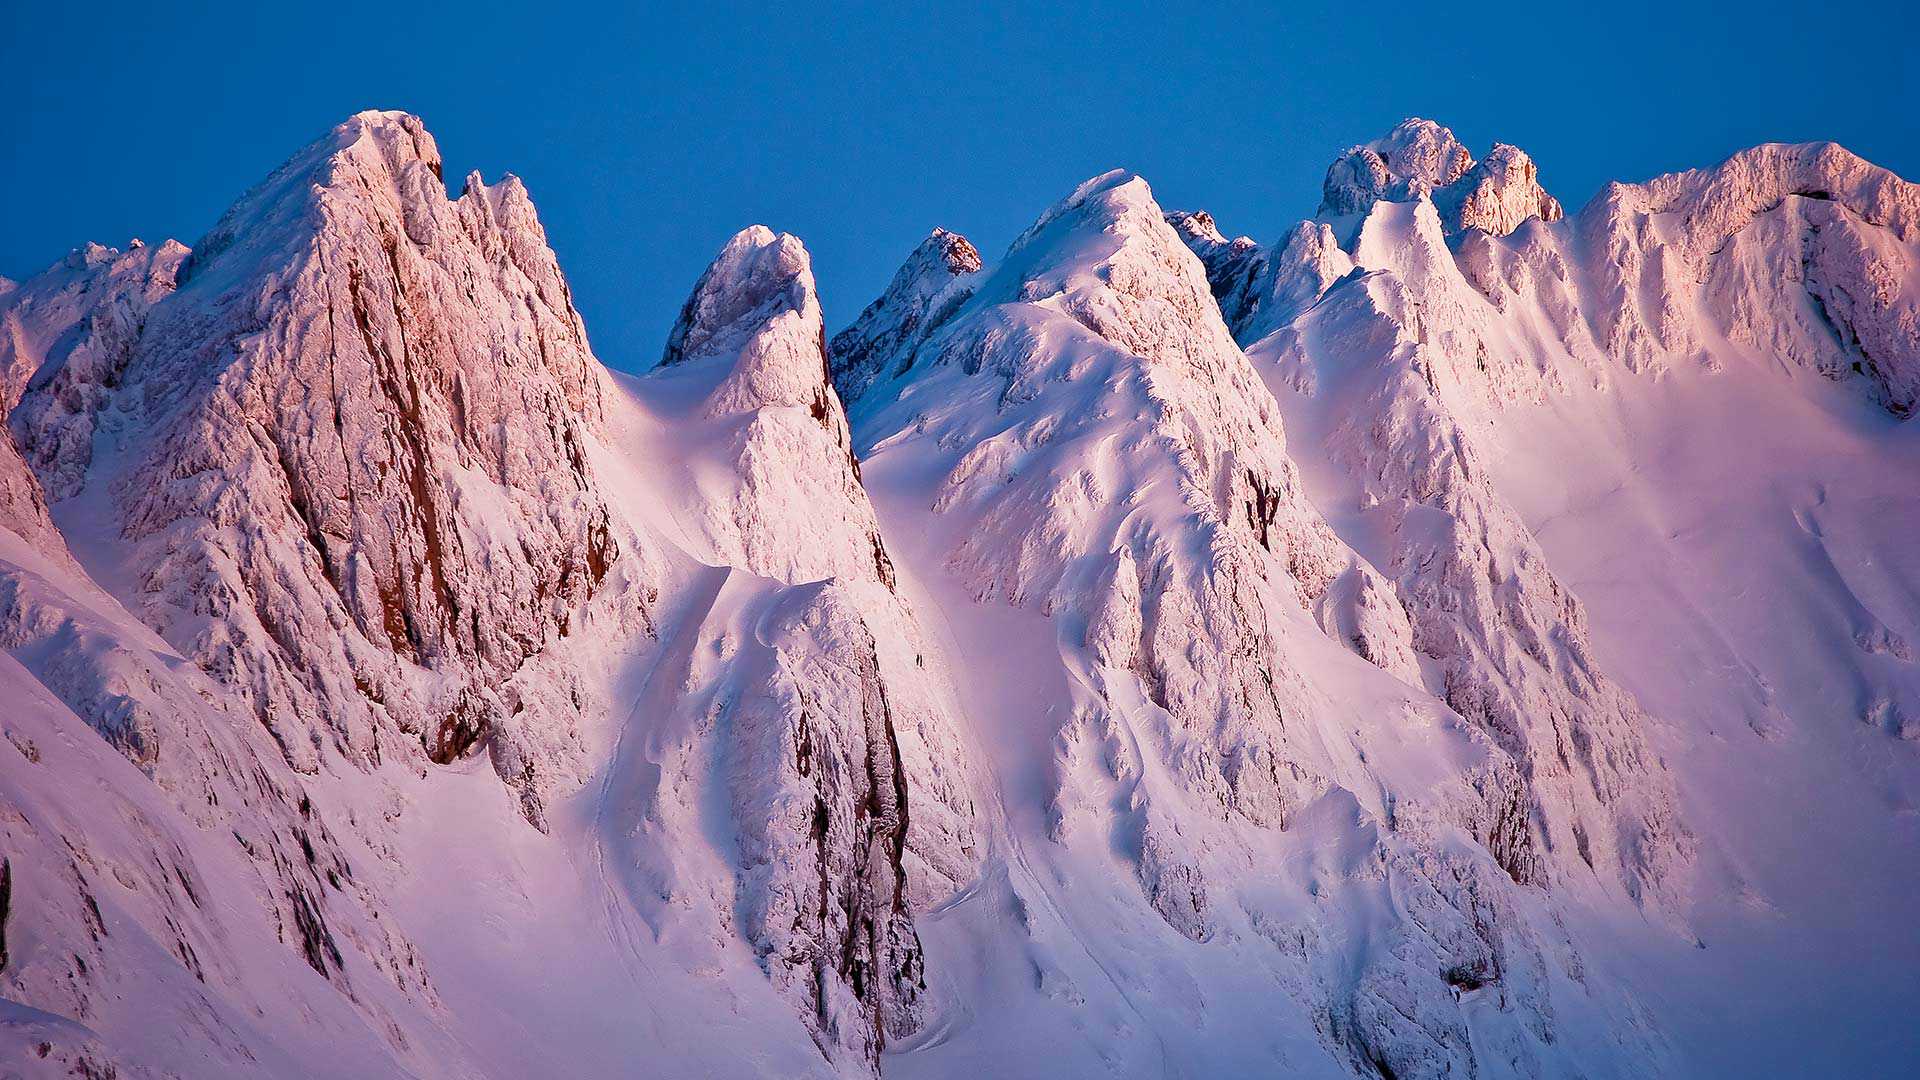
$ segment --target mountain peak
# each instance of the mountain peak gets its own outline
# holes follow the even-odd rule
[[[977,249],[961,235],[937,227],[907,258],[880,297],[863,310],[854,323],[834,337],[830,352],[833,381],[843,400],[850,403],[861,397],[869,386],[884,376],[889,358],[897,358],[895,375],[911,364],[912,352],[972,294],[983,264]]]
[[[1472,156],[1448,128],[1429,120],[1409,117],[1380,139],[1350,148],[1330,166],[1323,187],[1322,215],[1358,214],[1380,199],[1403,200],[1416,197],[1456,181],[1473,166]]]
[[[1549,222],[1560,220],[1565,214],[1558,200],[1546,192],[1538,182],[1536,165],[1524,151],[1508,144],[1496,143],[1487,158],[1477,163],[1459,179],[1434,193],[1446,230],[1452,234],[1475,228],[1498,237],[1512,232],[1531,216]]]
[[[1380,139],[1349,149],[1329,167],[1324,183],[1320,216],[1362,214],[1379,201],[1405,202],[1430,196],[1440,209],[1448,234],[1477,228],[1499,236],[1509,233],[1532,215],[1552,222],[1563,216],[1560,204],[1540,187],[1534,162],[1518,148],[1497,142],[1485,161],[1477,162],[1450,129],[1427,119],[1409,118]]]
[[[702,274],[670,334],[660,365],[670,366],[738,349],[766,324],[791,312],[800,318],[818,317],[818,299],[809,256],[799,238],[755,224],[735,233]]]
[[[845,446],[849,444],[844,413],[832,391],[822,311],[807,249],[797,237],[754,224],[733,236],[701,276],[672,329],[660,363],[661,369],[721,358],[729,362],[728,374],[707,398],[707,412],[718,415],[782,406],[803,406]]]

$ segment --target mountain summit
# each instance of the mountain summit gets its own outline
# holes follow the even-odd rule
[[[934,228],[851,325],[830,337],[806,244],[755,224],[720,247],[643,375],[603,367],[524,183],[470,174],[455,198],[427,127],[408,113],[361,112],[250,189],[198,244],[90,245],[0,294],[0,901],[0,1072],[30,1076],[1108,1076],[1597,1077],[1880,1072],[1920,1051],[1902,1024],[1920,953],[1888,919],[1920,888],[1913,792],[1920,791],[1920,448],[1920,188],[1831,144],[1759,145],[1714,167],[1613,186],[1567,216],[1523,151],[1499,143],[1478,161],[1445,126],[1413,119],[1334,162],[1318,210],[1265,242],[1161,205],[1147,181],[1122,169],[1092,177],[1049,207],[997,258]]]

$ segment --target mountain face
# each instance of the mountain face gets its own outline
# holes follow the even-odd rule
[[[1569,217],[1516,147],[1475,157],[1440,124],[1412,119],[1333,162],[1318,213],[1268,243],[1227,236],[1205,212],[1167,212],[1131,173],[1096,176],[1044,211],[998,260],[936,228],[853,324],[830,338],[801,240],[753,225],[720,248],[644,375],[613,374],[596,357],[524,184],[471,177],[451,199],[433,137],[409,114],[367,112],[344,122],[245,195],[197,245],[89,246],[0,296],[0,685],[0,1070],[25,1076],[1030,1075],[1622,1076],[1883,1071],[1919,1050],[1896,1019],[1920,960],[1896,913],[1920,885],[1920,670],[1920,442],[1920,189],[1832,145],[1754,147],[1713,168],[1609,187]]]

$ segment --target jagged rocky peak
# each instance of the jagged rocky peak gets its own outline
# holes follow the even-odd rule
[[[602,372],[519,181],[471,186],[457,203],[446,196],[438,150],[418,118],[402,113],[366,112],[333,129],[236,202],[180,268],[178,289],[153,305],[113,365],[65,366],[69,381],[34,381],[14,419],[36,466],[70,490],[102,484],[125,539],[125,572],[138,576],[145,620],[249,703],[297,769],[315,771],[328,748],[369,764],[406,742],[445,762],[486,744],[537,822],[540,791],[567,768],[553,751],[568,726],[512,684],[527,660],[566,632],[621,550],[587,461],[586,444],[600,417]],[[91,434],[91,417],[112,414],[111,431]]]
[[[1049,209],[1012,244],[1004,271],[981,288],[986,301],[1035,303],[1057,295],[1060,310],[1093,334],[1146,361],[1207,380],[1238,375],[1245,364],[1221,320],[1204,265],[1189,251],[1179,231],[1169,224],[1146,181],[1131,172],[1115,170],[1090,179]]]
[[[861,482],[845,410],[830,381],[822,314],[807,251],[799,239],[756,225],[737,233],[702,274],[670,334],[656,378],[695,386],[701,414],[722,423],[732,436],[719,446],[726,458],[700,485],[702,527],[713,547],[711,558],[792,584],[830,577],[894,584],[893,570]]]
[[[1539,185],[1536,166],[1526,153],[1508,144],[1496,144],[1486,159],[1475,164],[1463,177],[1435,193],[1435,200],[1449,234],[1474,229],[1496,236],[1508,235],[1533,216],[1552,223],[1565,215],[1559,202]]]
[[[1561,205],[1540,187],[1534,162],[1518,148],[1497,143],[1486,159],[1477,163],[1449,129],[1430,120],[1407,119],[1381,139],[1350,149],[1329,167],[1324,184],[1320,216],[1362,214],[1378,201],[1410,201],[1429,196],[1437,204],[1449,235],[1476,228],[1500,236],[1511,232],[1530,216],[1553,222],[1563,216]]]
[[[1839,204],[1871,224],[1888,228],[1898,240],[1911,243],[1920,233],[1920,187],[1832,142],[1794,144],[1769,143],[1739,151],[1715,167],[1664,175],[1639,184],[1610,183],[1581,214],[1588,215],[1673,213],[1679,217],[1678,247],[1690,265],[1699,265],[1732,235],[1791,196]]]
[[[797,237],[754,224],[736,234],[702,274],[670,333],[660,365],[666,368],[720,358],[730,361],[730,372],[708,398],[708,413],[718,415],[775,406],[805,406],[846,445],[844,414],[832,394],[822,313],[808,251]]]
[[[1322,215],[1358,214],[1380,199],[1405,200],[1455,182],[1473,166],[1472,156],[1449,129],[1430,120],[1407,118],[1381,139],[1348,149],[1329,169],[1323,187]]]
[[[901,372],[911,364],[912,352],[971,296],[983,264],[978,250],[963,236],[938,227],[911,253],[880,297],[863,310],[854,323],[834,337],[830,350],[833,381],[844,402],[855,403],[876,380]],[[886,371],[888,358],[899,358],[898,370]]]
[[[1214,251],[1237,252],[1249,250],[1259,245],[1249,237],[1241,236],[1230,239],[1225,236],[1210,213],[1202,211],[1167,211],[1165,218],[1197,253]]]
[[[177,272],[189,253],[187,247],[171,239],[155,247],[135,238],[122,250],[90,242],[32,278],[0,291],[0,410],[12,408],[32,382],[49,382],[70,364],[91,369],[89,375],[118,374],[147,309],[174,289]]]
[[[1186,244],[1203,262],[1215,298],[1221,305],[1223,316],[1231,327],[1240,317],[1251,281],[1258,275],[1267,255],[1256,241],[1246,235],[1228,239],[1218,227],[1213,217],[1205,211],[1170,211],[1164,216]]]
[[[1777,356],[1789,365],[1837,379],[1862,378],[1887,410],[1904,418],[1920,407],[1920,293],[1910,284],[1920,271],[1911,250],[1920,233],[1920,187],[1831,143],[1766,144],[1741,151],[1714,167],[1660,176],[1642,183],[1611,183],[1577,214],[1575,234],[1588,255],[1586,302],[1599,348],[1632,371],[1664,368],[1680,361],[1722,367],[1715,339]],[[1475,285],[1500,304],[1520,294],[1478,273]],[[1476,264],[1489,268],[1502,259],[1480,258]]]

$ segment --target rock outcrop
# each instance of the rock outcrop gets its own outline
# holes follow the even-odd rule
[[[684,682],[685,719],[663,753],[664,791],[646,813],[672,832],[698,791],[718,787],[740,843],[731,906],[762,968],[800,1008],[810,1031],[831,1059],[874,1068],[883,1049],[921,1025],[925,960],[911,917],[961,887],[975,872],[980,851],[968,754],[943,693],[925,667],[926,646],[905,602],[854,456],[845,412],[831,383],[820,306],[807,252],[797,238],[754,225],[733,237],[702,276],[672,333],[661,366],[636,384],[637,397],[686,425],[693,489],[683,509],[701,558],[737,568],[715,592],[692,633],[725,645],[690,656]]]
[[[1362,215],[1378,201],[1408,201],[1430,197],[1440,208],[1449,235],[1472,229],[1505,236],[1531,216],[1554,222],[1564,216],[1560,204],[1540,187],[1532,160],[1522,151],[1506,144],[1496,144],[1486,159],[1477,163],[1449,129],[1427,120],[1409,118],[1380,140],[1352,148],[1330,166],[1323,187],[1322,216]]]
[[[558,639],[621,552],[586,464],[585,444],[600,414],[601,376],[523,185],[512,176],[490,187],[471,177],[460,200],[446,198],[436,145],[415,117],[363,112],[294,158],[233,207],[178,269],[179,288],[134,318],[127,302],[91,322],[98,345],[75,351],[50,375],[35,377],[16,412],[16,431],[56,498],[88,488],[109,501],[152,626],[247,700],[297,770],[313,772],[328,747],[365,766],[414,744],[442,763],[487,745],[537,822],[546,785],[567,772],[565,731],[532,731],[513,677],[534,654]],[[113,460],[102,468],[91,456],[103,420]]]
[[[896,273],[885,292],[863,310],[854,323],[834,337],[830,352],[834,383],[844,402],[857,402],[874,382],[903,372],[884,369],[885,363],[910,364],[914,352],[971,294],[982,266],[979,253],[963,236],[937,228],[914,251]]]

